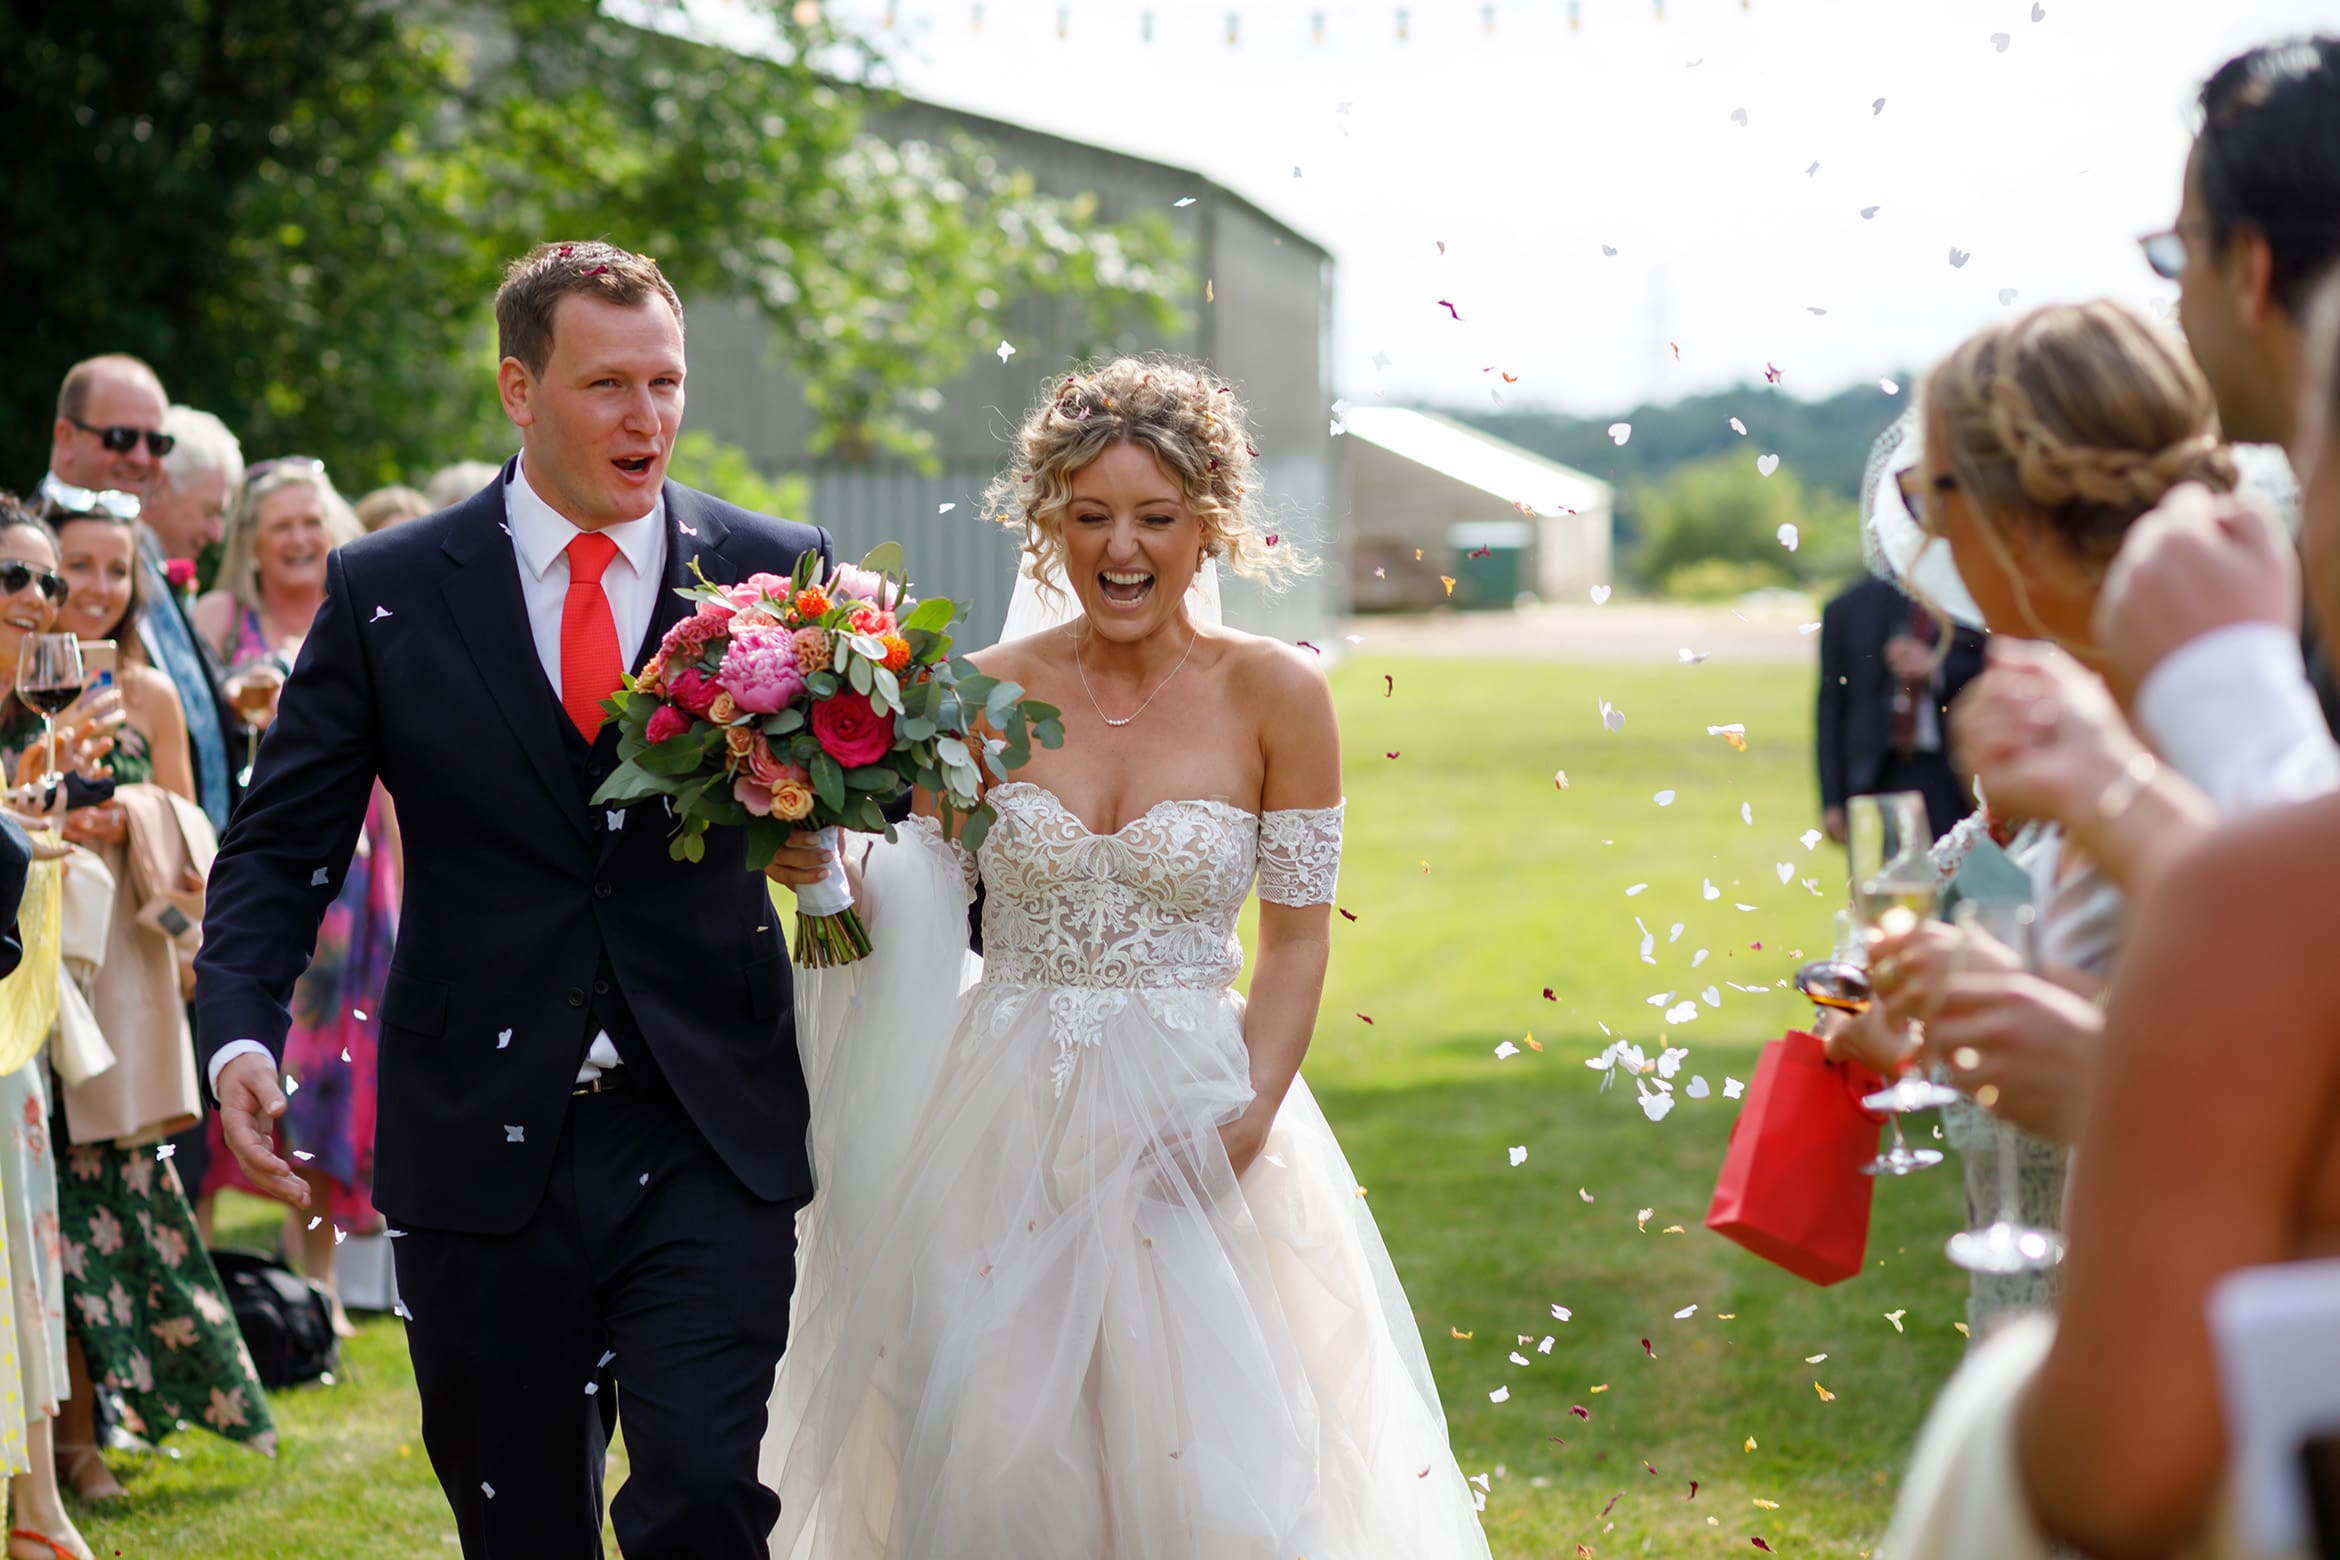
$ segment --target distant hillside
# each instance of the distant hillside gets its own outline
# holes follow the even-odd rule
[[[1583,418],[1548,412],[1452,409],[1448,414],[1522,447],[1611,482],[1618,490],[1618,544],[1627,549],[1642,533],[1634,508],[1634,487],[1662,480],[1679,467],[1718,455],[1742,452],[1750,466],[1762,454],[1776,453],[1805,488],[1837,493],[1855,501],[1871,443],[1908,403],[1910,380],[1902,377],[1902,393],[1888,397],[1873,381],[1820,401],[1800,401],[1769,385],[1745,386],[1664,406],[1645,406],[1614,416]],[[1633,425],[1628,443],[1618,446],[1607,431],[1617,421]],[[1744,438],[1729,427],[1734,416],[1747,427]]]

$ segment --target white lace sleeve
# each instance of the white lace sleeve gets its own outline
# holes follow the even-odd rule
[[[1345,801],[1330,808],[1277,810],[1262,813],[1259,828],[1258,897],[1264,902],[1300,907],[1334,902],[1342,847]]]

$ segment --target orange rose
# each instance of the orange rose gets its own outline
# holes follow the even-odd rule
[[[725,729],[725,741],[728,752],[735,759],[748,757],[758,735],[745,726],[732,726]]]
[[[739,717],[740,711],[730,692],[719,692],[712,701],[708,711],[708,719],[720,725],[728,725]]]
[[[655,653],[646,663],[635,684],[639,690],[655,694],[661,691],[664,668],[663,652]]]
[[[799,821],[808,816],[814,808],[815,797],[809,785],[792,780],[784,780],[770,788],[772,815],[790,821]]]

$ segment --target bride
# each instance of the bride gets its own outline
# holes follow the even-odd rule
[[[1057,601],[1059,623],[980,653],[978,666],[1065,710],[1066,742],[989,790],[999,820],[972,858],[921,812],[862,866],[861,900],[878,952],[843,971],[805,972],[799,997],[820,1195],[804,1219],[792,1341],[778,1378],[762,1474],[783,1500],[775,1557],[1062,1560],[1433,1560],[1488,1554],[1404,1295],[1341,1148],[1298,1074],[1319,1010],[1343,826],[1337,728],[1328,684],[1308,654],[1217,625],[1213,565],[1268,579],[1292,562],[1257,525],[1243,413],[1231,392],[1187,366],[1126,359],[1055,382],[1020,431],[1013,469],[993,486],[986,511],[1023,534],[1022,609]],[[1235,922],[1256,878],[1260,911],[1250,1002],[1232,990],[1243,963]],[[981,881],[984,960],[967,954],[966,908]]]

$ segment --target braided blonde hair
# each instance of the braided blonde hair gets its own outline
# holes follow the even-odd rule
[[[1929,444],[1939,451],[2011,581],[2023,590],[1998,531],[2009,523],[2046,525],[2075,564],[2095,574],[2109,564],[2130,525],[2180,483],[2193,481],[2227,492],[2236,484],[2236,468],[2222,438],[2210,389],[2181,342],[2125,305],[2097,301],[2045,306],[1971,337],[1931,371],[1923,386]]]
[[[1273,587],[1311,565],[1268,529],[1254,489],[1257,455],[1248,438],[1245,410],[1235,392],[1197,363],[1157,355],[1083,366],[1050,381],[1018,432],[1011,464],[985,491],[985,514],[1022,535],[1026,572],[1045,589],[1060,589],[1063,575],[1062,523],[1077,475],[1114,444],[1131,443],[1149,451],[1180,487],[1183,503],[1201,524],[1207,551],[1233,573]]]

